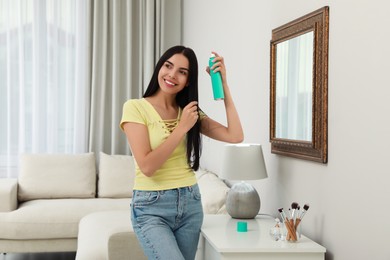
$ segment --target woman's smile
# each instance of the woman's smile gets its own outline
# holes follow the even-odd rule
[[[164,82],[169,86],[172,86],[173,87],[177,85],[177,84],[169,80],[165,79],[164,78]]]

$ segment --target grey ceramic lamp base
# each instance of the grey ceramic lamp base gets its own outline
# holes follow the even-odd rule
[[[232,218],[243,219],[250,219],[255,218],[258,213],[260,209],[260,198],[255,188],[251,184],[244,182],[240,182],[233,185],[230,190],[227,196],[226,203],[226,207],[227,211]]]

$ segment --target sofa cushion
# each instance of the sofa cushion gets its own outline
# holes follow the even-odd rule
[[[216,174],[210,171],[201,169],[196,172],[196,175],[200,191],[202,198],[202,202],[203,210],[205,214],[225,214],[227,213],[225,204],[227,195],[230,189]]]
[[[25,154],[20,156],[20,170],[18,184],[18,197],[19,201],[26,201],[36,199],[67,198],[88,198],[95,197],[96,191],[96,176],[95,157],[93,153],[85,154]]]
[[[0,213],[0,239],[14,239],[18,240],[37,239],[48,239],[77,238],[78,230],[79,221],[85,216],[94,212],[112,210],[129,210],[131,199],[129,198],[124,199],[92,198],[86,199],[60,199],[32,200],[20,204],[18,209],[14,211],[5,213]],[[130,218],[129,223],[130,226]]]
[[[135,168],[134,160],[132,156],[124,155],[110,155],[100,152],[100,158],[98,178],[98,197],[103,198],[128,198],[132,197],[133,188],[134,184]]]

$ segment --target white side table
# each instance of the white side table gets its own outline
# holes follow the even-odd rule
[[[303,235],[297,243],[283,241],[274,241],[269,234],[269,230],[276,224],[272,218],[259,216],[251,220],[240,220],[231,218],[229,215],[205,215],[203,225],[201,229],[200,248],[196,259],[213,260],[227,259],[248,260],[270,259],[275,260],[324,260],[326,249]],[[237,232],[237,221],[247,221],[248,232]]]

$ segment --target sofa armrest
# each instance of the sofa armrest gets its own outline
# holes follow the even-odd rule
[[[13,178],[0,178],[0,212],[6,212],[16,210],[17,208],[18,203],[17,198],[17,190],[18,184],[17,179]]]

